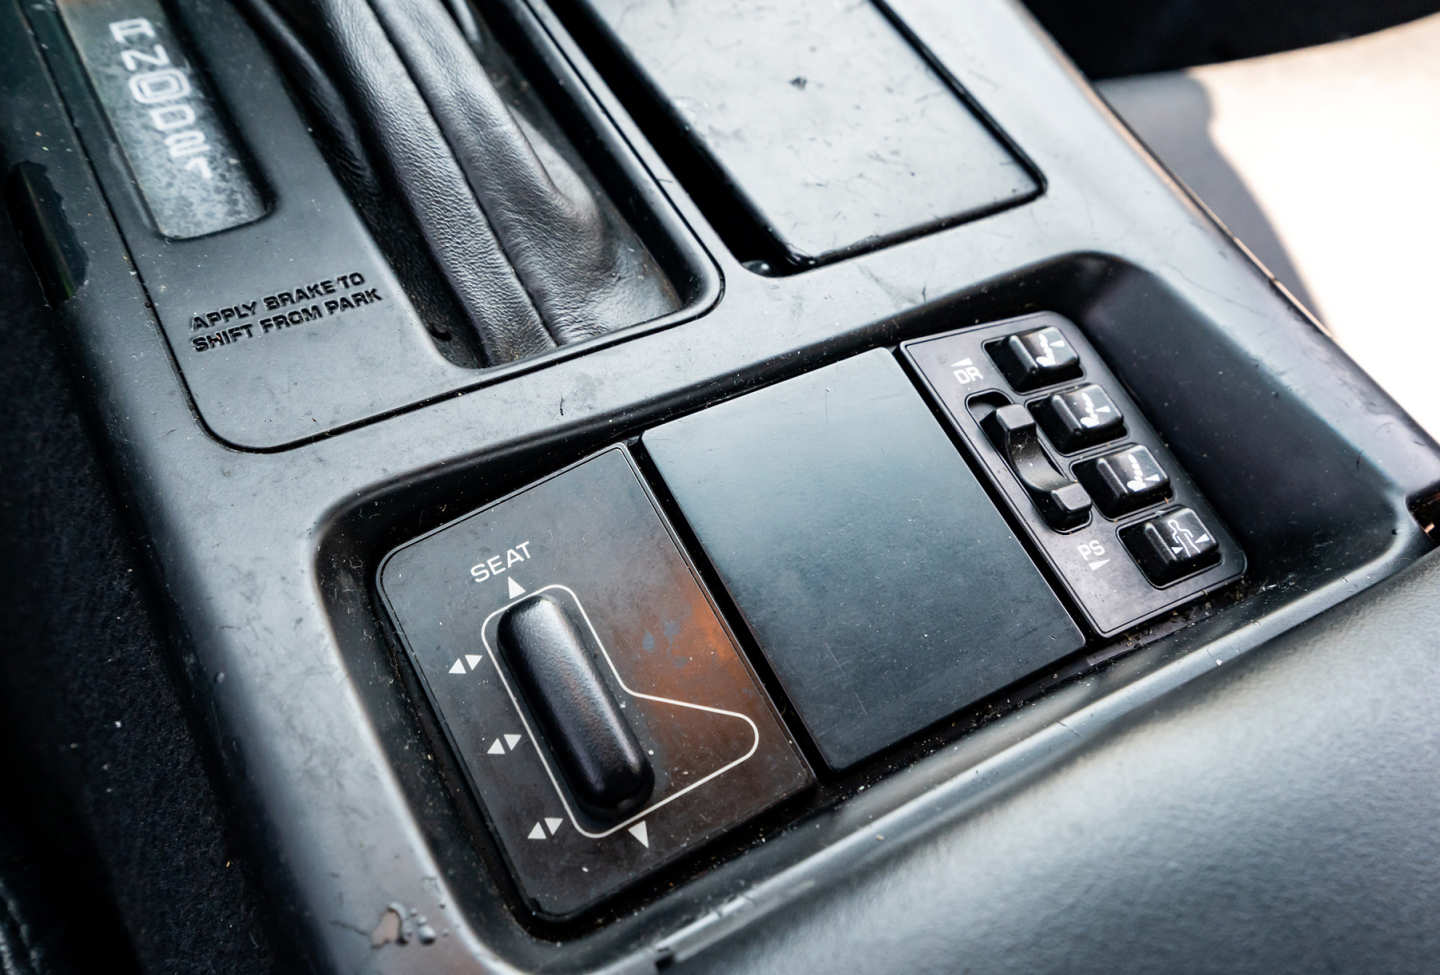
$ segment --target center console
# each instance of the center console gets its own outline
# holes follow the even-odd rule
[[[1425,556],[1440,488],[1440,451],[1133,140],[1017,5],[926,0],[806,4],[499,0],[493,4],[63,1],[0,5],[0,74],[12,96],[0,117],[7,204],[49,308],[63,341],[145,547],[194,707],[286,928],[318,970],[656,970],[688,961],[941,831],[964,830],[971,811],[1104,731]],[[378,54],[361,65],[345,43],[368,33]]]

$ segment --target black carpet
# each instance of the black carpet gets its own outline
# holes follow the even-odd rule
[[[0,611],[6,637],[0,650],[0,893],[0,952],[16,950],[35,972],[249,973],[275,971],[279,966],[243,853],[235,843],[182,704],[131,538],[89,434],[69,375],[40,288],[0,206],[0,295],[6,296],[0,329]]]

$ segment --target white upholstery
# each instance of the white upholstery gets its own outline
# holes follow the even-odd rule
[[[1440,204],[1440,14],[1343,42],[1168,74],[1104,82],[1100,90],[1143,141],[1323,321],[1343,347],[1434,435],[1440,435]]]

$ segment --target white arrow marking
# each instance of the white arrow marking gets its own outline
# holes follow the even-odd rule
[[[1101,559],[1103,560],[1092,561],[1087,563],[1089,567],[1092,571],[1095,571],[1107,564],[1111,560],[1107,559]]]
[[[563,823],[563,819],[555,817],[546,817],[544,821],[549,833],[553,836],[558,830]]]
[[[482,659],[482,655],[474,654],[466,654],[464,659],[470,670],[474,670]]]
[[[642,821],[628,828],[628,832],[645,847],[649,849],[648,830],[645,822]]]
[[[457,658],[448,671],[451,674],[463,675],[467,672],[463,661],[459,658]]]
[[[526,837],[531,840],[542,840],[546,839],[546,834],[541,824],[538,821]]]
[[[493,741],[491,746],[487,750],[487,754],[494,755],[501,755],[505,753],[505,750],[499,738],[498,738]]]
[[[521,741],[523,736],[518,734],[505,734],[504,736],[507,747],[513,751],[517,744]]]
[[[514,599],[525,594],[527,590],[512,578],[507,579],[508,587],[508,592],[509,598]]]
[[[973,365],[973,361],[969,358],[965,358],[950,364],[951,369]]]

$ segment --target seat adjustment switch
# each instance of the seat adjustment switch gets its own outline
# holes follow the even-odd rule
[[[1164,585],[1218,563],[1221,559],[1220,547],[1213,534],[1196,513],[1188,507],[1181,507],[1122,530],[1121,538],[1149,580],[1157,586]]]
[[[526,599],[506,610],[498,622],[497,641],[502,658],[515,675],[567,786],[586,813],[607,824],[617,820],[648,797],[654,785],[654,772],[595,663],[597,651],[571,622],[559,602],[542,593]]]
[[[812,783],[813,777],[682,550],[625,446],[615,446],[401,546],[380,567],[380,590],[446,739],[492,831],[521,895],[538,915],[570,919]]]

